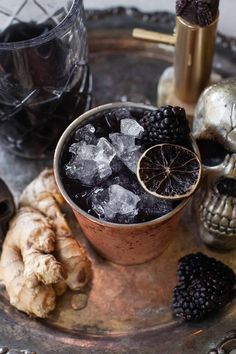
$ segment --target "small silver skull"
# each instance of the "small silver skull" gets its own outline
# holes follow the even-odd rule
[[[201,154],[204,171],[204,178],[199,195],[199,205],[198,210],[200,235],[203,241],[210,246],[222,249],[227,249],[236,248],[236,79],[227,79],[209,87],[203,93],[200,98],[196,108],[196,112],[193,123],[193,134],[198,143]]]

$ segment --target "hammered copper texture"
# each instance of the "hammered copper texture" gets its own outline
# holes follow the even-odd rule
[[[133,227],[128,228],[122,225],[112,226],[106,225],[87,218],[75,211],[76,217],[85,235],[100,255],[101,255],[106,259],[118,264],[128,265],[141,264],[151,260],[163,253],[175,236],[177,226],[182,213],[180,211],[165,221],[161,222],[157,219],[153,225],[147,224],[133,225]]]

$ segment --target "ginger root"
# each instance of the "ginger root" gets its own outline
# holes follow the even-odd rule
[[[9,296],[11,304],[21,311],[39,317],[46,317],[48,313],[54,309],[56,305],[56,296],[61,296],[66,290],[68,285],[71,290],[80,290],[84,288],[92,278],[91,264],[84,250],[77,240],[73,237],[69,226],[59,207],[64,201],[56,185],[52,170],[44,170],[24,191],[20,199],[20,207],[16,215],[11,222],[9,230],[4,241],[0,265],[0,274]]]
[[[65,278],[65,272],[61,264],[49,253],[53,252],[55,248],[56,236],[47,219],[42,217],[41,213],[31,208],[20,208],[14,220],[12,221],[10,230],[9,230],[5,244],[10,244],[15,246],[21,250],[21,254],[24,264],[24,276],[28,287],[34,287],[40,282],[46,285],[57,283]]]
[[[40,174],[24,191],[20,199],[20,205],[32,207],[38,210],[50,220],[52,227],[55,232],[56,236],[55,254],[56,258],[63,266],[67,274],[66,283],[71,290],[79,290],[83,289],[91,278],[91,264],[84,250],[78,242],[73,236],[70,228],[58,205],[63,205],[64,201],[58,189],[53,175],[53,171],[47,169]]]
[[[4,241],[3,246],[1,260],[1,277],[8,293],[10,299],[10,303],[18,309],[32,315],[39,317],[44,317],[55,308],[56,302],[56,295],[52,285],[43,285],[51,282],[58,282],[62,276],[61,272],[62,268],[58,262],[50,255],[44,255],[40,252],[52,251],[55,243],[55,235],[47,221],[38,211],[28,208],[21,208],[13,219],[10,224],[10,228]],[[41,284],[37,283],[37,287],[30,287],[36,278],[42,280]],[[52,271],[48,267],[50,265],[55,272],[55,276]]]

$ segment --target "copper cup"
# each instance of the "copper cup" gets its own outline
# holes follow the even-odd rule
[[[153,259],[161,254],[168,246],[175,236],[177,226],[183,211],[190,198],[185,199],[174,209],[169,213],[157,219],[150,221],[137,224],[118,224],[100,220],[90,215],[76,205],[68,194],[62,180],[60,173],[60,168],[61,158],[65,147],[77,128],[83,123],[90,121],[92,117],[106,113],[115,108],[125,108],[141,110],[154,110],[157,108],[140,104],[130,103],[112,103],[97,107],[85,113],[75,120],[66,130],[59,141],[55,152],[54,161],[54,171],[57,184],[64,198],[73,210],[75,215],[84,234],[98,253],[108,260],[119,264],[128,265],[141,264]],[[193,141],[193,145],[197,151],[197,148]]]

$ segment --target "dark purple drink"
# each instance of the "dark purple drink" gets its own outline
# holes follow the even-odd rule
[[[76,0],[72,3],[67,0],[59,0],[58,3],[38,5],[31,10],[30,3],[26,3],[22,11],[18,13],[18,18],[25,18],[25,21],[10,21],[6,14],[6,21],[2,25],[2,32],[0,36],[0,139],[2,146],[6,147],[18,155],[28,157],[44,157],[53,151],[60,136],[71,121],[88,109],[91,104],[91,78],[87,58],[87,51],[86,32],[83,14],[82,1]],[[12,23],[9,27],[8,23]]]
[[[104,115],[99,115],[91,119],[85,124],[78,128],[71,138],[64,150],[62,157],[60,173],[66,190],[72,200],[82,209],[91,215],[105,221],[128,224],[145,222],[161,217],[175,208],[177,204],[171,201],[161,200],[143,190],[138,181],[136,175],[136,171],[137,163],[145,148],[141,143],[140,138],[143,132],[143,128],[138,123],[143,116],[144,110],[131,110],[120,108],[122,109],[114,110]]]

